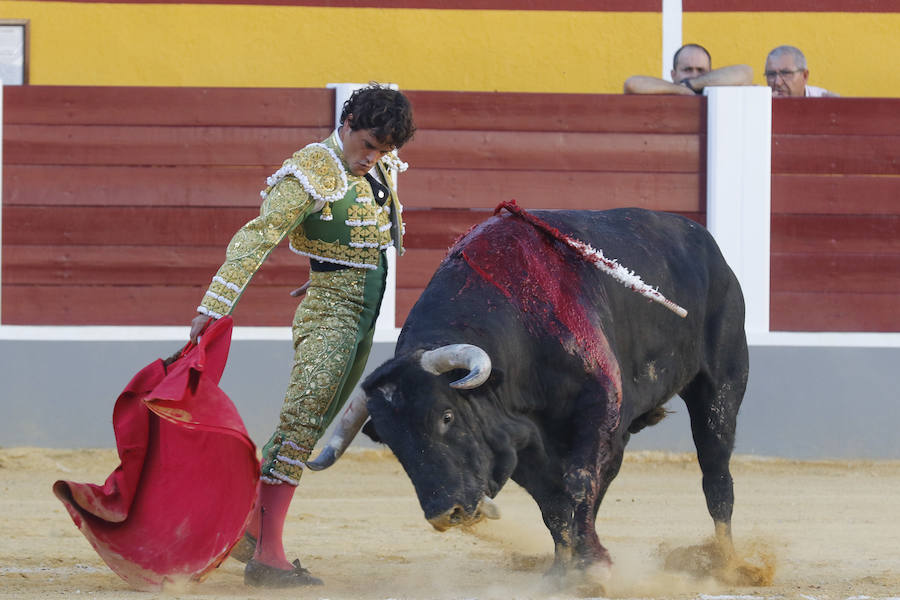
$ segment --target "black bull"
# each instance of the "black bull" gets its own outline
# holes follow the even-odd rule
[[[733,486],[729,466],[738,414],[748,375],[748,353],[744,330],[744,304],[739,284],[709,233],[696,223],[675,215],[632,208],[606,211],[532,211],[534,215],[560,231],[601,250],[687,310],[685,319],[620,284],[553,237],[515,215],[497,215],[482,223],[454,245],[413,308],[400,334],[394,357],[370,375],[344,411],[337,432],[311,468],[325,468],[342,453],[368,414],[377,436],[392,449],[412,481],[426,517],[439,530],[497,515],[492,499],[511,477],[536,500],[555,544],[555,572],[572,567],[609,566],[610,560],[595,531],[595,519],[603,496],[621,466],[624,448],[631,435],[665,416],[664,404],[677,393],[687,405],[707,503],[722,550],[730,553]]]

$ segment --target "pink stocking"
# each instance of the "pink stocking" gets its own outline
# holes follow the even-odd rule
[[[259,535],[260,509],[260,499],[259,499],[262,483],[261,479],[257,484],[256,495],[256,499],[251,513],[249,522],[246,529],[246,533],[253,537],[254,539],[258,539]]]
[[[288,484],[273,485],[261,483],[258,499],[259,513],[258,533],[257,542],[254,558],[257,562],[280,569],[293,569],[293,565],[287,560],[284,551],[282,537],[285,518],[296,487]]]

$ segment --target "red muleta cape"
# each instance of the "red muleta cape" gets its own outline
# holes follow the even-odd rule
[[[211,324],[196,346],[187,345],[177,360],[167,367],[158,359],[137,373],[115,402],[113,422],[120,464],[102,486],[58,480],[52,490],[66,507],[77,526],[109,567],[137,590],[159,590],[165,583],[201,579],[224,560],[244,531],[255,500],[259,469],[255,448],[234,405],[218,385],[227,360],[233,323],[227,316]]]

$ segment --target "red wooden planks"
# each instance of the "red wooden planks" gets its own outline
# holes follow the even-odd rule
[[[82,206],[42,207],[10,206],[4,209],[3,230],[3,245],[56,245],[60,244],[83,245],[212,245],[224,248],[238,228],[255,216],[252,211],[242,208],[221,208],[173,207],[158,211],[152,207],[106,207]]]
[[[490,217],[493,209],[478,210],[458,209],[432,209],[430,210],[405,210],[403,214],[407,226],[404,238],[404,244],[410,248],[446,249],[460,236],[466,233],[476,224]]]
[[[280,165],[236,167],[222,166],[125,166],[103,165],[7,165],[3,169],[4,204],[8,206],[139,206],[163,208],[184,206],[203,207],[245,207],[249,215],[258,210],[261,200],[259,193],[265,186],[265,180]]]
[[[327,137],[329,129],[285,128],[167,127],[10,125],[5,128],[4,160],[9,164],[54,165],[132,165],[136,166],[217,165],[239,166],[258,165],[280,165],[282,160],[307,143]],[[696,134],[608,134],[486,131],[419,131],[403,151],[403,158],[416,166],[437,168],[602,171],[696,172],[701,168],[700,139]]]
[[[525,208],[601,209],[624,206],[638,206],[657,210],[699,212],[702,208],[706,188],[702,173],[652,173],[631,172],[474,170],[428,168],[412,168],[399,177],[400,198],[406,208],[492,208],[501,201],[513,198]],[[66,165],[50,167],[42,165],[4,165],[4,204],[9,205],[92,206],[214,207],[219,206],[242,207],[255,212],[260,204],[259,191],[265,187],[265,179],[279,166],[152,166]]]
[[[883,254],[900,253],[900,215],[876,216],[834,215],[773,215],[771,230],[771,252],[779,253],[825,252],[862,253]]]
[[[193,246],[189,245],[167,246],[93,245],[85,246],[56,245],[11,245],[4,248],[3,261],[3,284],[119,286],[124,285],[168,286],[175,285],[207,285],[226,256],[224,246]],[[308,279],[308,261],[282,245],[272,253],[252,281],[253,285],[279,285],[293,289]]]
[[[34,207],[20,206],[8,206],[4,212],[3,231],[4,245],[89,245],[176,246],[211,246],[224,248],[238,228],[255,216],[254,211],[242,208],[170,207],[164,209],[151,207],[93,207],[48,206]],[[409,247],[436,248],[449,246],[457,237],[491,215],[494,207],[482,209],[432,209],[428,210],[408,209],[403,212],[408,230],[403,242]],[[689,217],[693,213],[677,211]]]
[[[209,165],[229,166],[273,165],[277,168],[293,152],[311,142],[320,140],[329,135],[331,128],[303,128],[225,127],[221,126],[195,127],[112,125],[22,125],[12,124],[4,127],[4,162],[8,164],[53,165],[121,165],[144,166]]]
[[[793,135],[782,134],[773,136],[772,149],[772,174],[791,173],[848,174],[894,175],[900,174],[900,136],[822,135]]]
[[[815,99],[795,98],[774,98],[772,107],[773,131],[774,135],[849,135],[900,136],[900,98],[819,98]]]
[[[514,199],[524,208],[581,209],[602,209],[626,206],[638,206],[650,209],[672,211],[700,211],[705,197],[705,181],[701,173],[562,171],[480,170],[426,168],[412,168],[399,178],[401,200],[406,208],[492,208],[502,201]]]
[[[2,324],[9,325],[182,325],[187,329],[206,288],[205,282],[202,286],[92,286],[74,285],[58,286],[36,285],[4,285],[2,292]],[[289,326],[299,299],[288,296],[290,290],[280,286],[256,285],[244,294],[234,312],[235,324],[241,326]]]
[[[6,87],[4,120],[5,124],[183,126],[304,127],[331,127],[334,121],[334,91],[322,88],[217,88],[37,86]],[[706,108],[703,98],[673,97],[662,103],[657,98],[616,95],[432,91],[405,90],[414,107],[417,126],[424,130],[469,130],[691,133],[705,132]]]
[[[397,262],[397,288],[401,288],[422,290],[429,281],[447,252],[446,248],[419,248],[408,250]]]
[[[700,154],[701,142],[697,134],[634,134],[618,133],[602,134],[559,132],[456,131],[433,131],[425,130],[417,133],[415,137],[403,150],[403,158],[415,167],[465,169],[591,171],[612,172],[623,171],[658,172],[698,172],[703,161]]]
[[[47,86],[9,86],[4,88],[4,124],[84,125],[193,126],[300,127],[312,128],[332,127],[334,122],[334,91],[326,88],[215,88]]]
[[[417,127],[423,130],[467,130],[576,132],[593,133],[704,133],[706,128],[706,102],[700,97],[669,97],[665,103],[649,96],[575,94],[413,91],[406,92],[414,108]]]
[[[900,215],[900,176],[889,175],[883,176],[848,175],[838,174],[781,174],[772,176],[772,213],[855,215]]]
[[[889,294],[894,294],[900,308],[900,254],[842,254],[823,252],[806,254],[790,254],[776,253],[772,255],[771,266],[772,291],[809,292],[847,292]]]
[[[834,331],[893,332],[900,331],[900,313],[897,309],[897,295],[893,294],[791,292],[772,292],[771,297],[771,311],[770,326],[773,331]]]

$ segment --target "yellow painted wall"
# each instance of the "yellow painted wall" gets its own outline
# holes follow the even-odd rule
[[[661,17],[659,13],[337,8],[285,6],[39,2],[0,0],[0,18],[30,18],[30,82],[42,85],[225,86],[248,87],[321,87],[330,82],[379,80],[397,83],[405,89],[594,93],[620,93],[623,81],[632,74],[658,75],[661,46]],[[765,84],[762,74],[766,52],[783,42],[797,45],[808,55],[812,83],[847,96],[900,97],[900,69],[895,68],[900,51],[900,13],[860,13],[688,12],[683,14],[683,41],[705,44],[713,56],[715,66],[739,63],[752,65],[759,85]]]
[[[770,50],[785,43],[800,48],[806,56],[810,73],[809,84],[825,88],[845,96],[868,97],[900,97],[900,70],[897,66],[900,53],[900,13],[809,13],[741,12],[737,13],[685,13],[683,17],[683,39],[703,44],[711,53],[715,66],[738,63],[749,64],[754,70],[756,84],[765,85],[763,74],[765,59]]]
[[[406,89],[596,93],[620,93],[623,81],[632,73],[658,73],[661,48],[661,17],[658,13],[330,8],[279,6],[68,3],[0,0],[0,16],[31,19],[30,83],[40,85],[321,87],[330,82],[377,80],[396,83]]]

